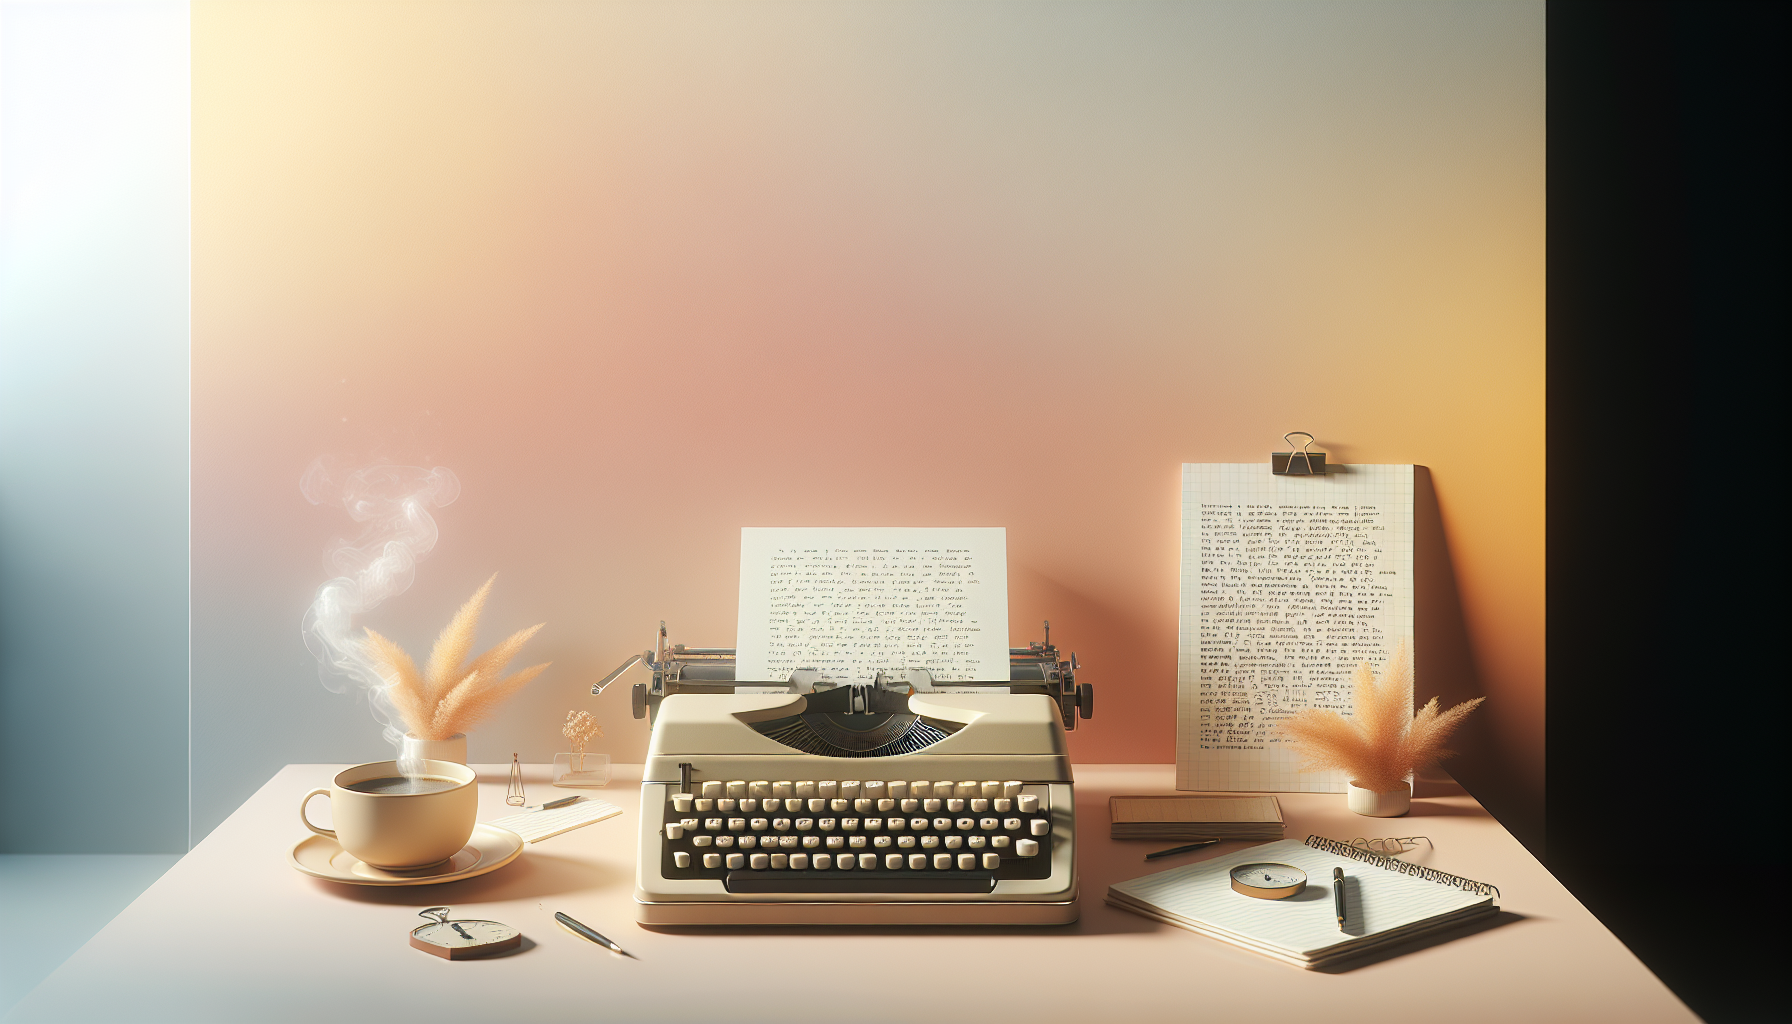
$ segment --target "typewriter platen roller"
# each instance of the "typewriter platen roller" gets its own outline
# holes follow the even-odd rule
[[[736,651],[732,648],[699,648],[668,644],[666,625],[661,621],[655,647],[630,658],[591,688],[596,696],[639,663],[651,671],[651,682],[634,684],[630,693],[633,716],[638,719],[656,715],[662,699],[673,694],[734,694],[741,685],[758,692],[779,689],[805,694],[850,686],[850,682],[833,680],[817,672],[799,670],[787,681],[739,681],[735,679]],[[1010,648],[1009,680],[937,683],[923,669],[894,676],[879,673],[872,689],[903,694],[941,690],[948,692],[982,691],[1048,695],[1058,707],[1064,729],[1075,730],[1078,719],[1091,719],[1094,705],[1093,686],[1075,682],[1079,664],[1074,651],[1063,661],[1050,641],[1050,622],[1043,622],[1044,640],[1022,648]]]
[[[926,671],[881,673],[873,680],[837,680],[803,669],[780,683],[735,680],[735,650],[668,645],[663,623],[655,649],[634,657],[592,688],[597,694],[639,662],[653,671],[652,683],[634,686],[635,717],[652,716],[653,730],[643,782],[636,893],[640,922],[652,925],[799,924],[1062,924],[1077,919],[1074,796],[1064,731],[1093,713],[1092,687],[1075,681],[1076,657],[1061,661],[1048,639],[1010,651],[1010,680],[936,683]]]

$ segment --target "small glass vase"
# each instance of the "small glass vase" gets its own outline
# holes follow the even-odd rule
[[[1350,810],[1361,815],[1379,817],[1392,817],[1403,816],[1410,810],[1411,782],[1403,782],[1396,790],[1380,791],[1358,787],[1354,781],[1347,784],[1347,804]]]
[[[608,785],[611,773],[610,758],[608,754],[593,754],[557,753],[554,759],[551,775],[553,785],[557,787],[576,788],[600,788]]]

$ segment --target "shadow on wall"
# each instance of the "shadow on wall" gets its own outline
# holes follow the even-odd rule
[[[1428,467],[1414,466],[1414,563],[1415,703],[1420,705],[1435,696],[1443,708],[1486,695],[1465,620],[1453,561],[1444,528],[1434,483]],[[1479,712],[1469,715],[1448,744],[1457,754],[1442,765],[1535,855],[1542,857],[1544,840],[1541,802],[1527,799],[1517,783],[1498,769],[1506,758],[1488,716]]]
[[[1010,645],[1021,646],[1045,639],[1044,621],[1051,622],[1051,638],[1063,660],[1074,654],[1091,669],[1078,677],[1095,685],[1094,717],[1068,734],[1068,748],[1073,761],[1096,763],[1131,760],[1173,761],[1175,757],[1175,647],[1162,644],[1151,624],[1090,592],[1043,573],[1034,566],[1011,560],[1009,564],[1010,602]],[[1140,679],[1167,680],[1164,685],[1147,688]],[[1113,733],[1124,726],[1126,742],[1117,744]],[[1130,706],[1135,710],[1124,718],[1112,710]],[[1144,711],[1153,706],[1162,709],[1162,715]],[[1131,673],[1118,666],[1136,665]],[[1103,697],[1111,701],[1104,712]]]

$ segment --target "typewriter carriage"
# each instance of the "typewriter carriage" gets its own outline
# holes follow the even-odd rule
[[[1064,729],[1075,730],[1077,720],[1093,717],[1093,685],[1075,682],[1080,665],[1074,651],[1063,661],[1050,641],[1050,621],[1044,622],[1044,639],[1022,648],[1010,648],[1009,680],[941,683],[937,686],[924,668],[893,675],[880,672],[872,684],[840,682],[814,670],[799,669],[786,681],[742,681],[735,678],[736,650],[732,648],[697,648],[668,644],[666,626],[662,620],[654,648],[636,654],[593,686],[595,696],[636,665],[643,664],[652,672],[651,682],[633,684],[630,697],[634,718],[655,718],[662,699],[675,694],[729,694],[739,686],[751,686],[754,692],[783,691],[817,696],[813,726],[819,726],[824,734],[831,731],[876,732],[875,728],[859,730],[857,722],[841,723],[847,715],[905,713],[906,699],[900,710],[890,698],[945,688],[962,692],[968,690],[1049,695],[1058,706]],[[831,723],[818,717],[824,711]],[[902,742],[899,736],[885,742]]]

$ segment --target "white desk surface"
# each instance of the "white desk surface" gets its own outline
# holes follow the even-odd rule
[[[634,925],[632,893],[640,766],[618,765],[610,788],[581,791],[622,806],[624,814],[530,846],[516,862],[481,878],[433,887],[348,887],[303,876],[287,864],[287,852],[307,834],[297,820],[298,798],[344,766],[290,764],[18,1005],[8,1019],[19,1021],[622,1021],[789,1022],[815,1020],[912,1021],[1249,1021],[1696,1021],[1695,1017],[1506,831],[1466,794],[1419,799],[1405,819],[1368,819],[1347,812],[1342,795],[1280,794],[1289,838],[1428,835],[1436,851],[1419,862],[1500,886],[1504,913],[1494,924],[1451,940],[1337,973],[1306,972],[1102,904],[1108,884],[1194,860],[1235,855],[1245,842],[1146,864],[1143,854],[1175,843],[1108,839],[1108,796],[1173,791],[1171,765],[1077,765],[1082,917],[1076,925],[1048,928],[729,929],[654,931]],[[522,951],[503,958],[450,963],[406,945],[420,908],[436,905],[518,926],[527,938]],[[616,940],[639,959],[622,958],[563,931],[551,917],[560,909]],[[482,821],[502,817],[508,766],[480,766]],[[529,766],[525,778],[531,803],[571,792],[546,786],[546,766]]]

